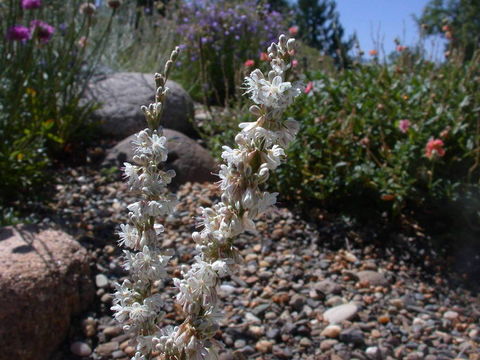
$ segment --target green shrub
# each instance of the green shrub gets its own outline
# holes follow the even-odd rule
[[[480,169],[480,94],[479,90],[480,62],[478,57],[466,65],[456,63],[434,64],[414,57],[406,52],[395,64],[385,65],[376,63],[360,65],[331,77],[318,72],[312,75],[313,89],[292,111],[291,116],[301,121],[301,129],[298,139],[288,151],[289,160],[271,183],[282,194],[289,194],[286,199],[307,205],[313,204],[360,213],[368,213],[366,209],[385,210],[398,214],[405,206],[416,207],[443,200],[460,200],[467,189],[469,194],[477,192]],[[427,144],[438,147],[436,154],[427,153]]]
[[[109,16],[110,20],[96,24],[97,16],[93,13],[87,14],[88,10],[94,10],[93,5],[79,1],[48,0],[34,1],[34,8],[25,8],[20,1],[0,2],[0,28],[6,31],[0,35],[0,139],[0,167],[2,171],[2,185],[0,193],[0,204],[36,195],[38,187],[45,183],[45,167],[54,159],[62,158],[68,153],[73,155],[79,144],[86,140],[85,134],[88,129],[88,120],[94,104],[81,102],[82,94],[93,73],[104,44],[108,39],[113,11]]]
[[[177,30],[182,50],[180,61],[176,64],[184,70],[180,81],[192,90],[192,95],[198,99],[210,104],[229,105],[233,99],[238,98],[238,88],[243,80],[245,74],[251,66],[258,66],[263,60],[261,54],[278,36],[287,29],[285,15],[273,10],[267,5],[251,0],[244,1],[216,0],[195,0],[183,2],[177,11],[178,21],[178,26]]]
[[[162,66],[169,58],[171,49],[175,47],[177,43],[176,22],[177,24],[175,9],[172,5],[165,8],[163,13],[153,12],[147,7],[138,6],[135,2],[126,2],[118,10],[112,25],[113,30],[111,37],[102,56],[102,63],[116,71],[130,71],[150,73],[163,70]]]
[[[477,216],[475,202],[480,193],[478,185],[480,170],[480,62],[478,57],[466,65],[455,61],[439,64],[430,63],[406,51],[391,64],[368,63],[338,72],[317,72],[310,74],[312,90],[296,103],[289,115],[301,122],[299,137],[287,150],[288,162],[270,179],[270,190],[280,192],[284,200],[308,209],[313,206],[360,215],[387,212],[394,216],[413,209],[460,207]],[[217,115],[204,126],[204,140],[217,157],[221,151],[220,145],[234,141],[232,135],[240,122],[249,120],[235,116],[234,112],[223,116]],[[432,150],[437,144],[437,152],[426,154],[428,142]]]

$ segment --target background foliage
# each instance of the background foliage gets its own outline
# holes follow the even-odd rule
[[[418,21],[426,34],[439,34],[448,40],[446,60],[434,64],[423,58],[424,49],[397,44],[397,51],[383,64],[373,52],[369,57],[354,58],[350,52],[355,38],[345,36],[332,0],[303,0],[293,3],[281,0],[259,1],[208,0],[180,1],[127,0],[114,12],[104,4],[89,16],[80,11],[83,1],[43,0],[40,9],[22,9],[17,0],[0,1],[0,23],[6,34],[0,39],[0,136],[5,140],[0,145],[0,165],[4,175],[0,203],[9,205],[36,194],[39,185],[47,183],[45,170],[72,157],[78,147],[92,140],[88,118],[96,104],[80,101],[83,90],[93,74],[114,71],[156,72],[175,44],[181,44],[183,50],[173,77],[183,85],[197,101],[208,107],[212,120],[204,121],[199,128],[205,142],[217,157],[222,146],[231,142],[240,122],[249,120],[241,90],[242,79],[252,68],[265,66],[265,47],[281,32],[287,31],[300,39],[296,71],[308,87],[308,91],[290,113],[302,124],[299,140],[289,149],[289,161],[271,181],[270,186],[284,195],[284,200],[309,208],[313,206],[360,214],[385,212],[395,216],[419,209],[438,209],[459,206],[478,218],[478,189],[480,158],[479,141],[479,59],[475,52],[480,33],[476,16],[477,2],[464,0],[431,1]],[[24,41],[13,41],[6,31],[15,25],[29,26],[32,20],[43,20],[56,29],[47,42],[34,38]],[[426,157],[427,144],[436,142],[445,155]]]
[[[53,161],[67,157],[88,140],[89,116],[95,104],[81,102],[81,95],[94,72],[100,54],[111,30],[111,19],[113,12],[108,13],[105,23],[97,24],[95,14],[87,15],[80,11],[82,2],[78,1],[65,2],[58,0],[43,1],[39,8],[30,9],[21,7],[19,1],[10,0],[0,3],[0,28],[7,31],[0,38],[0,138],[0,167],[2,171],[2,185],[0,189],[0,204],[8,204],[12,201],[24,198],[30,199],[37,195],[37,191],[46,181],[44,169]],[[22,29],[31,33],[26,39],[12,38],[13,27]],[[41,21],[41,28],[32,29],[32,23]]]

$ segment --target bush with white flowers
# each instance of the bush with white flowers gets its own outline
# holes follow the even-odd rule
[[[137,251],[136,253],[126,252],[126,267],[132,271],[131,279],[118,286],[114,308],[117,320],[126,324],[126,328],[137,332],[139,343],[134,359],[150,359],[152,351],[159,351],[162,359],[169,360],[217,359],[220,344],[213,338],[219,327],[218,323],[222,316],[217,291],[221,278],[233,272],[235,265],[240,262],[240,255],[234,244],[235,238],[244,231],[255,231],[254,219],[276,203],[277,193],[262,191],[260,186],[266,182],[271,171],[278,167],[285,158],[284,148],[294,139],[299,127],[295,120],[281,117],[285,110],[301,92],[300,84],[287,81],[294,52],[294,40],[281,35],[278,42],[268,47],[271,69],[265,76],[258,68],[245,78],[245,90],[255,104],[250,107],[250,112],[257,117],[256,121],[240,124],[241,130],[235,139],[237,147],[233,149],[225,146],[222,156],[225,162],[219,171],[221,195],[221,201],[212,207],[202,209],[202,231],[191,234],[200,253],[190,269],[182,273],[182,279],[174,279],[174,285],[178,290],[177,301],[185,313],[185,320],[180,326],[161,329],[157,328],[162,316],[160,295],[151,295],[152,283],[166,276],[165,267],[170,255],[161,252],[158,246],[157,234],[164,229],[159,225],[155,225],[156,216],[169,214],[173,209],[176,200],[164,190],[174,174],[160,170],[158,164],[166,160],[165,138],[155,130],[158,123],[152,120],[161,109],[160,102],[165,93],[164,84],[165,77],[157,76],[157,102],[149,107],[146,113],[150,129],[140,132],[135,143],[135,165],[125,164],[125,171],[131,189],[139,191],[144,199],[129,206],[132,225],[123,225],[120,235],[122,244]]]

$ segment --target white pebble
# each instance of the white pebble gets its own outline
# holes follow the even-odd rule
[[[92,351],[89,345],[83,342],[79,341],[78,341],[71,344],[70,349],[73,354],[80,357],[85,357],[89,356],[92,352]]]

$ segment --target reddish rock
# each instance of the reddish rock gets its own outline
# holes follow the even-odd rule
[[[18,226],[0,228],[0,349],[0,359],[46,360],[66,337],[69,329],[71,316],[85,310],[94,295],[94,289],[90,277],[88,256],[86,250],[68,235],[60,231],[48,230],[39,230],[32,226]]]

